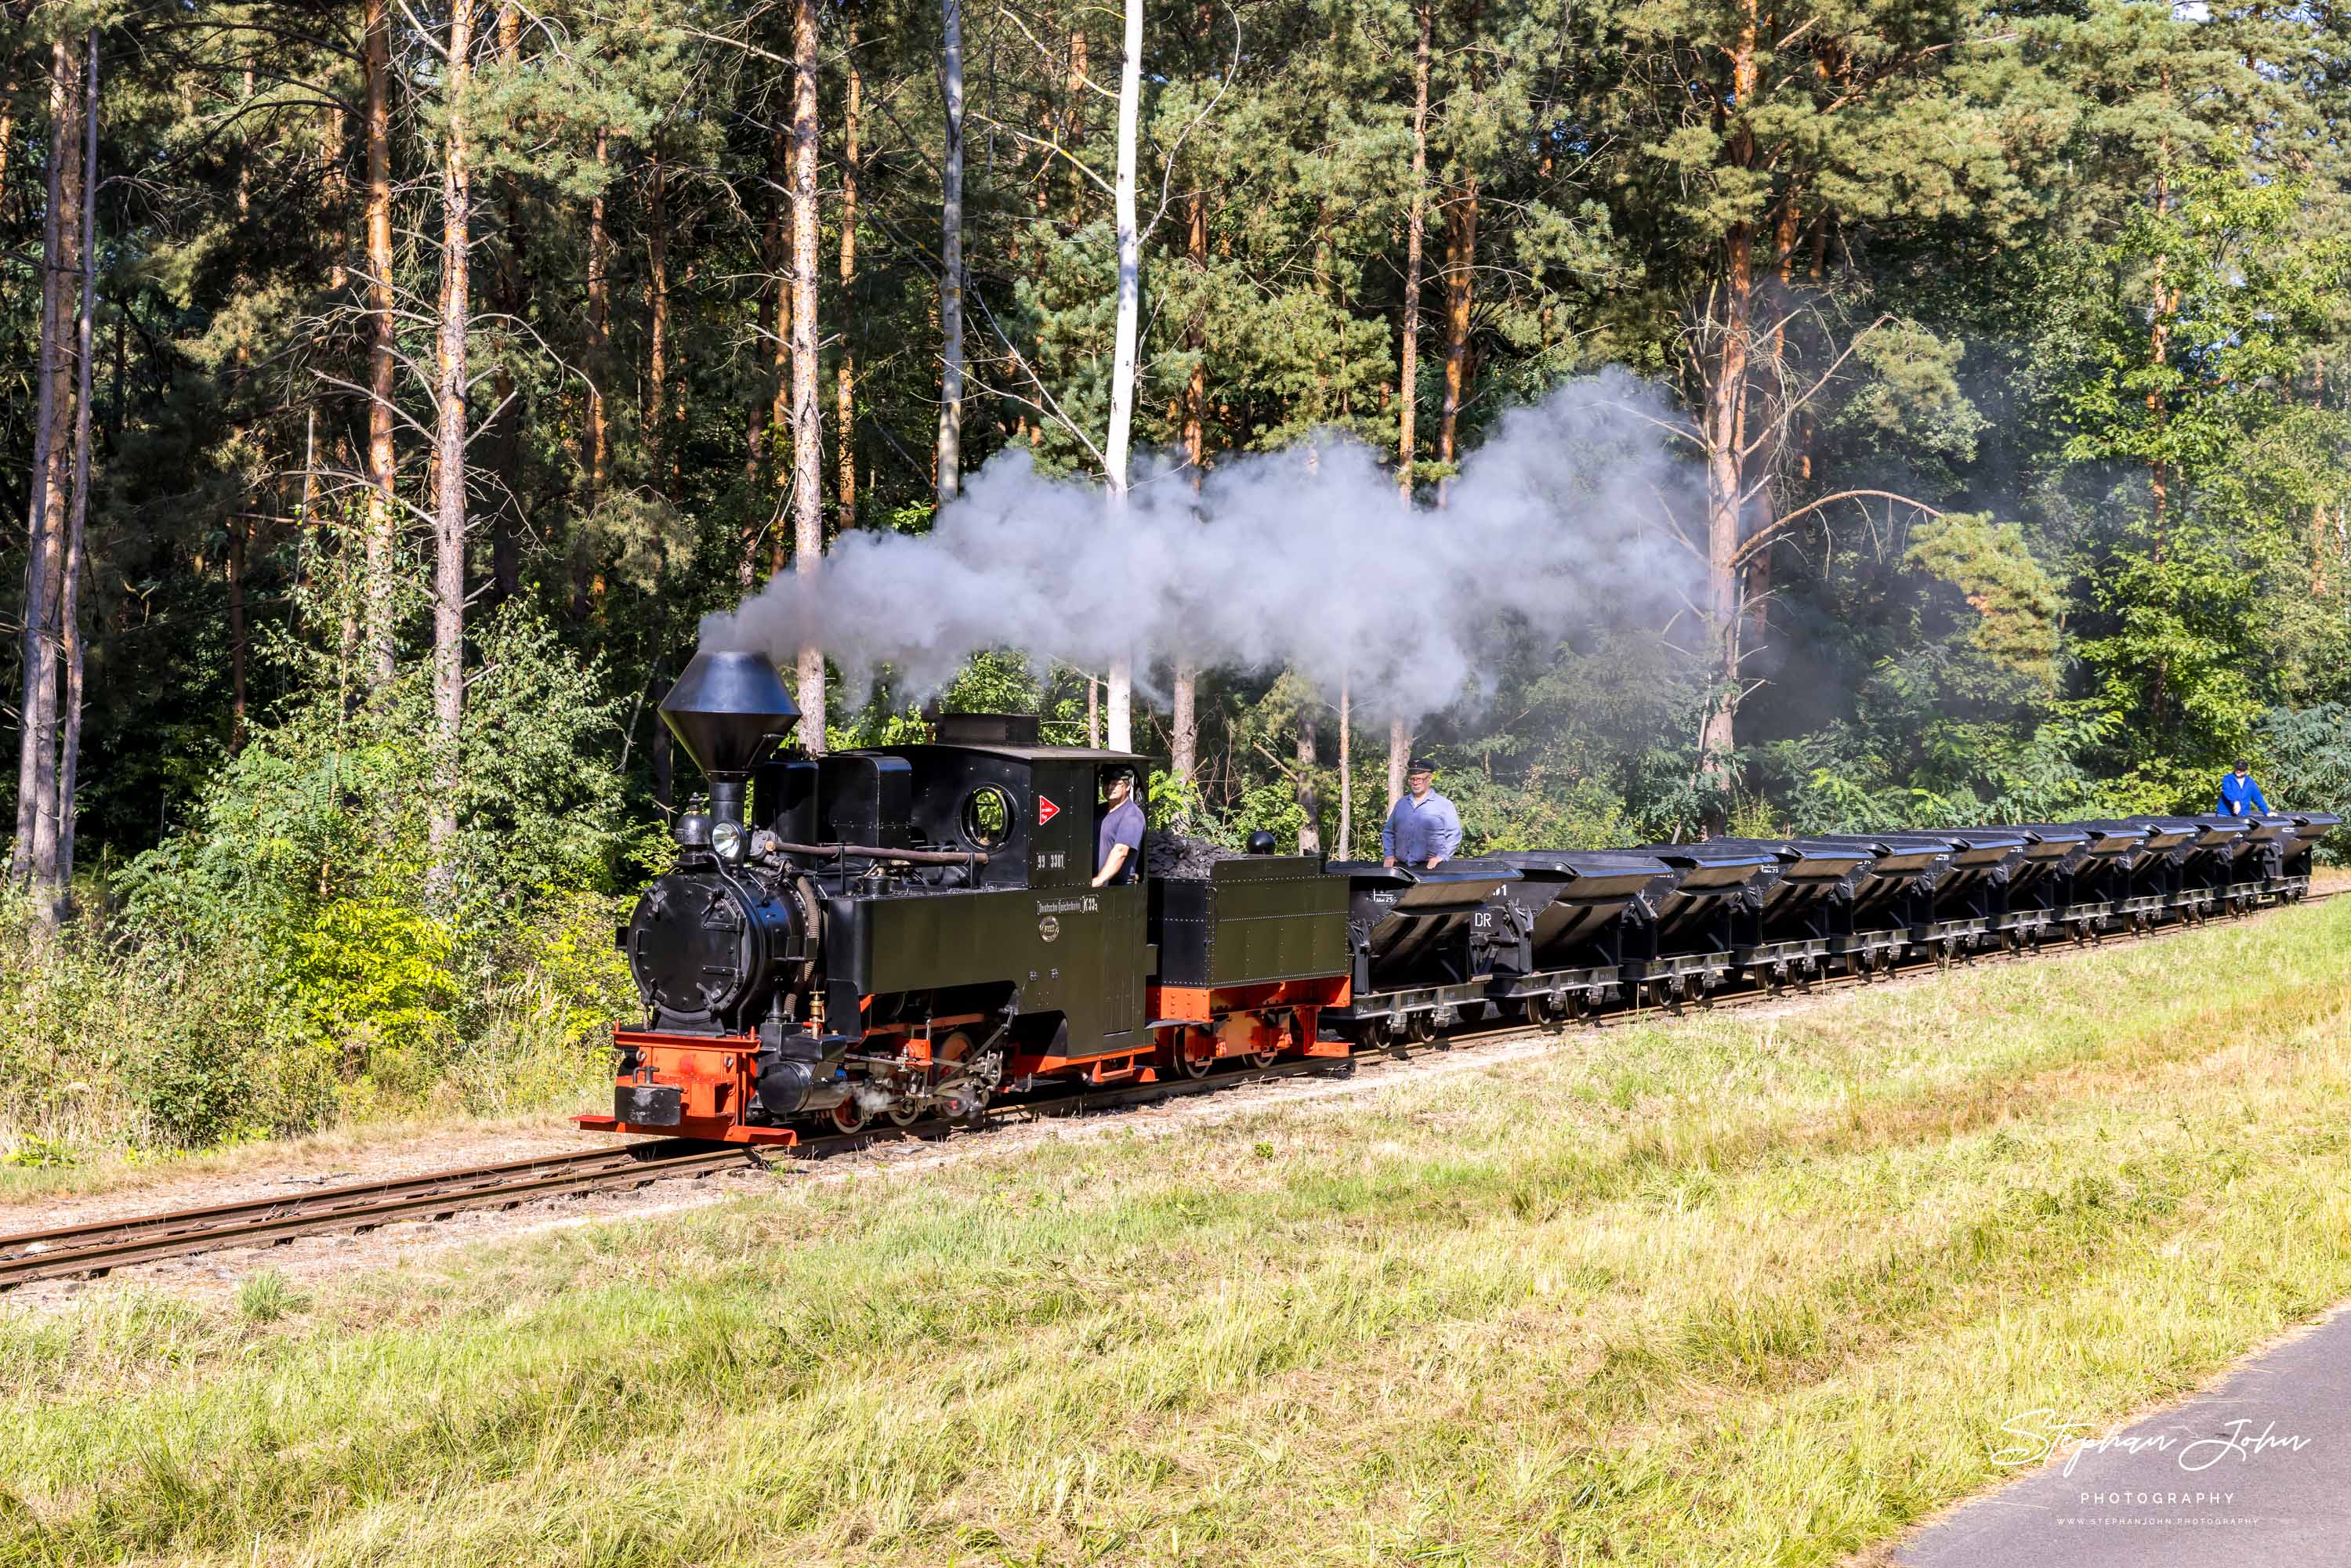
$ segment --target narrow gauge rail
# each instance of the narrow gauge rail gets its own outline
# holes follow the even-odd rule
[[[0,1292],[41,1281],[104,1275],[119,1268],[226,1249],[287,1243],[308,1235],[366,1232],[390,1223],[442,1219],[467,1210],[510,1209],[540,1198],[628,1188],[771,1163],[775,1158],[818,1159],[887,1143],[936,1139],[956,1129],[943,1121],[818,1137],[764,1155],[746,1145],[678,1138],[423,1174],[248,1201],[134,1216],[0,1236]],[[989,1106],[985,1120],[1076,1115],[1293,1077],[1352,1075],[1363,1061],[1400,1060],[1463,1045],[1566,1031],[1568,1021],[1510,1020],[1441,1035],[1423,1042],[1364,1043],[1344,1058],[1301,1058],[1259,1067],[1238,1064],[1204,1078],[1056,1091]],[[1594,1031],[1686,1011],[1683,1003],[1666,1001],[1578,1018],[1572,1027]],[[1788,988],[1750,983],[1743,988],[1713,992],[1691,1004],[1702,1010],[1751,1006],[1789,998]],[[1810,996],[1885,981],[1886,974],[1867,971],[1823,977],[1795,989]],[[1921,976],[1951,967],[1948,954],[1918,954],[1893,972]],[[1961,958],[1962,965],[2021,963],[2032,953],[1991,951]],[[2193,928],[2183,925],[2117,934],[2149,941]],[[2342,890],[2328,890],[2260,913],[2326,902]]]

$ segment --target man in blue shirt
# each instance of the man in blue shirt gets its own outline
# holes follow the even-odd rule
[[[2269,813],[2270,809],[2258,786],[2249,774],[2247,763],[2241,759],[2235,762],[2231,771],[2224,777],[2220,787],[2218,814],[2232,816]]]
[[[1401,863],[1427,869],[1452,856],[1464,836],[1454,803],[1433,789],[1433,763],[1418,757],[1408,764],[1407,793],[1398,799],[1381,833],[1384,866],[1395,867]]]
[[[1105,783],[1106,811],[1098,828],[1098,869],[1090,884],[1095,887],[1133,883],[1140,867],[1145,821],[1144,813],[1133,799],[1134,781],[1132,772],[1123,768],[1112,774]]]

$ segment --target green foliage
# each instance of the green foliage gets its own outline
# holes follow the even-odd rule
[[[2055,682],[2063,601],[2056,584],[2032,552],[2018,524],[1996,524],[1989,514],[1949,513],[1913,528],[1904,564],[1952,583],[1980,619],[1970,639],[1976,649],[1995,664],[2046,685]]]

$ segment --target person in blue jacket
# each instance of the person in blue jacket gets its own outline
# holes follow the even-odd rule
[[[2269,813],[2270,808],[2257,784],[2250,775],[2247,763],[2241,759],[2235,762],[2231,772],[2224,776],[2220,787],[2218,814],[2235,816]]]

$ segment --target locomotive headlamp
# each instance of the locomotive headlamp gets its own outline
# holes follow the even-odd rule
[[[710,830],[710,845],[722,859],[731,862],[741,860],[745,845],[745,830],[740,822],[723,818],[712,823]]]

